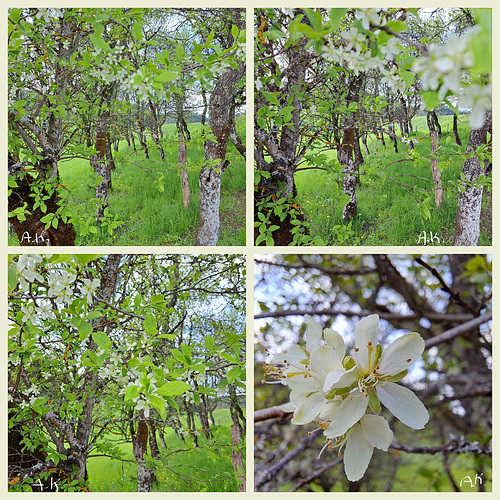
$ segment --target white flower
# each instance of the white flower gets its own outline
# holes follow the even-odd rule
[[[342,363],[345,353],[345,346],[342,336],[330,329],[322,330],[321,326],[306,314],[305,321],[307,327],[305,348],[295,344],[285,354],[275,356],[272,361],[272,366],[267,368],[267,371],[291,388],[290,401],[295,407],[292,423],[299,425],[305,424],[314,420],[327,402],[326,398],[331,388],[347,372]]]
[[[375,25],[380,25],[380,19],[377,13],[382,9],[378,8],[369,8],[365,9],[356,10],[355,14],[355,18],[360,20],[364,29],[367,30],[369,29],[371,23]]]
[[[360,321],[355,332],[356,345],[353,355],[356,366],[330,388],[335,392],[344,392],[347,387],[350,391],[339,405],[335,401],[335,412],[330,412],[330,423],[324,433],[327,438],[335,438],[344,434],[364,416],[369,404],[372,411],[379,412],[381,402],[397,418],[406,425],[414,429],[422,429],[428,421],[429,415],[424,405],[412,391],[395,383],[407,374],[407,370],[421,355],[426,345],[419,334],[411,333],[395,340],[384,349],[377,342],[377,336],[379,321],[378,315],[371,315]]]
[[[380,52],[384,54],[385,55],[385,59],[390,60],[391,60],[397,55],[401,52],[401,48],[396,37],[392,37],[394,38],[390,38],[386,45],[384,45],[380,47]]]
[[[357,27],[350,27],[349,31],[341,33],[342,37],[348,42],[347,47],[348,51],[354,48],[354,50],[361,51],[362,47],[362,43],[366,42],[366,38],[364,34],[358,31]]]
[[[84,285],[83,285],[81,290],[83,295],[87,297],[87,300],[88,304],[92,304],[93,300],[93,296],[96,292],[100,285],[100,279],[96,278],[95,277],[92,281],[89,279],[84,278],[83,281]]]
[[[374,448],[378,448],[384,451],[387,451],[393,439],[393,434],[386,420],[381,416],[369,414],[365,414],[355,425],[350,428],[342,438],[333,443],[333,440],[327,442],[325,446],[332,447],[339,447],[339,457],[341,454],[340,450],[345,446],[344,457],[344,470],[349,481],[359,481],[364,475],[371,459]]]
[[[472,129],[480,128],[483,124],[486,111],[492,107],[492,86],[489,84],[483,86],[476,84],[472,84],[462,90],[462,94],[459,98],[459,106],[467,108],[473,108],[469,116],[469,121]]]
[[[342,51],[331,44],[327,45],[323,45],[322,49],[322,53],[321,56],[328,61],[338,63],[341,59]]]
[[[29,320],[35,321],[37,317],[36,314],[35,307],[34,303],[28,303],[27,305],[23,305],[21,306],[21,310],[24,314],[23,318],[22,319],[23,322],[27,322]]]
[[[37,309],[37,314],[40,319],[54,319],[55,315],[52,309],[50,301],[46,300],[40,301],[40,305]]]

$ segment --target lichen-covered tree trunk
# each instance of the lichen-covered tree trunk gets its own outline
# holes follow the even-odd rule
[[[351,112],[346,119],[344,123],[344,130],[342,142],[338,149],[338,161],[344,167],[343,186],[344,193],[348,195],[350,199],[343,208],[343,220],[345,224],[357,215],[357,206],[356,193],[357,177],[355,174],[359,166],[355,161],[354,154],[355,143],[357,139],[356,136],[356,126],[355,128],[356,117],[355,113]],[[346,99],[346,107],[350,104],[358,101],[359,90],[362,82],[362,77],[358,76],[351,79],[348,86],[348,93]]]
[[[106,154],[107,147],[108,127],[108,112],[101,112],[97,118],[96,131],[96,141],[95,146],[96,152],[96,156],[91,157],[90,162],[96,178],[101,177],[100,181],[96,184],[96,196],[97,204],[95,218],[97,223],[104,214],[104,210],[108,207],[108,196],[111,183],[111,170],[108,166]]]
[[[217,82],[209,100],[208,122],[212,132],[216,138],[216,143],[208,139],[205,144],[204,162],[199,177],[200,195],[199,208],[199,225],[195,244],[199,246],[215,246],[218,240],[220,225],[220,201],[221,177],[230,162],[226,158],[227,145],[231,128],[231,108],[235,98],[235,84],[244,76],[245,66],[243,62],[238,62],[238,69],[232,67],[223,72]],[[242,9],[234,9],[234,21],[240,30],[245,28]]]
[[[147,447],[149,432],[147,421],[145,419],[143,410],[141,410],[137,417],[138,422],[136,431],[133,437],[133,451],[137,466],[137,492],[150,492],[151,490],[152,470],[146,466],[146,460],[145,456],[147,452]]]
[[[179,141],[178,160],[178,166],[181,184],[183,201],[184,208],[187,208],[189,206],[191,199],[191,194],[187,170],[186,164],[187,152],[186,144],[186,140],[183,134],[179,132],[178,137]]]
[[[431,157],[431,162],[430,162],[433,178],[434,187],[435,195],[435,201],[436,207],[440,207],[443,201],[443,192],[441,174],[441,170],[437,167],[438,163],[438,156],[434,157]],[[434,153],[439,149],[439,135],[437,130],[430,130],[431,142],[431,152]]]
[[[477,156],[472,156],[465,160],[463,168],[464,181],[460,183],[460,187],[458,200],[456,230],[453,245],[462,246],[474,246],[478,244],[480,233],[480,221],[483,186],[477,183],[479,176],[485,172],[489,164],[489,160],[480,161]],[[467,154],[473,153],[480,145],[491,143],[492,125],[492,110],[486,112],[485,120],[481,128],[477,129],[471,129],[468,144],[466,151]]]

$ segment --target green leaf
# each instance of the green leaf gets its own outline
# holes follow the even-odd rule
[[[139,387],[135,385],[131,385],[126,388],[124,399],[125,401],[130,400],[136,398],[139,394]]]
[[[83,321],[82,321],[78,327],[78,331],[79,337],[81,341],[85,340],[92,332],[93,329],[91,324],[87,322]]]
[[[72,254],[71,257],[79,263],[82,264],[87,264],[92,261],[96,260],[98,258],[103,256],[105,254]],[[59,259],[55,262],[65,262],[70,259],[63,260],[59,260]],[[67,257],[64,255],[59,258],[65,257]]]
[[[172,348],[171,353],[176,360],[184,364],[190,363],[189,362],[189,360],[177,349],[173,349]]]
[[[212,350],[215,344],[215,341],[213,337],[214,336],[208,335],[205,338],[205,345],[208,350]]]
[[[9,265],[8,268],[8,284],[9,292],[13,290],[16,286],[17,284],[17,272],[14,265]]]
[[[101,36],[97,36],[94,34],[90,34],[89,37],[91,41],[95,47],[102,50],[103,51],[107,51],[109,48],[108,44],[105,41]]]
[[[239,32],[239,30],[237,26],[236,25],[232,25],[231,30],[232,35],[234,40],[236,40],[238,36]]]
[[[179,77],[179,73],[166,70],[163,70],[156,76],[154,80],[161,83],[168,82],[172,81]]]
[[[135,21],[132,28],[132,35],[134,39],[138,41],[142,39],[143,38],[142,29],[142,23],[139,21],[135,20]]]
[[[148,311],[146,314],[146,317],[144,323],[144,331],[150,335],[154,335],[157,331],[157,321],[155,317],[152,313]]]
[[[149,400],[153,406],[155,406],[158,410],[163,420],[165,420],[165,419],[167,415],[166,414],[165,401],[161,398],[157,396],[153,395],[149,395]]]
[[[109,349],[112,345],[113,343],[107,335],[103,332],[95,332],[92,336],[93,339],[97,346],[105,350]]]
[[[332,8],[329,13],[330,17],[329,28],[330,30],[335,31],[339,28],[343,18],[348,9],[344,8]]]
[[[397,33],[400,33],[406,30],[407,30],[407,24],[401,21],[388,21],[386,25],[388,29]]]
[[[229,370],[229,372],[227,374],[227,380],[228,384],[229,384],[233,383],[235,379],[239,377],[241,375],[242,371],[241,367],[237,366]]]
[[[159,388],[158,387],[157,393],[163,396],[176,396],[182,394],[191,389],[191,386],[185,382],[176,380],[177,381],[168,382],[163,385]]]

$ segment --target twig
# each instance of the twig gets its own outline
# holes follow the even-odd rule
[[[278,419],[283,420],[289,416],[290,416],[290,413],[285,412],[278,407],[271,407],[265,409],[254,411],[254,422],[258,422],[267,420],[275,418],[280,418]]]
[[[428,349],[434,346],[448,341],[492,319],[492,312],[490,311],[481,316],[473,319],[444,332],[437,336],[426,340],[425,343],[425,348]]]
[[[462,436],[460,440],[453,438],[447,443],[440,446],[432,447],[426,447],[424,446],[420,447],[404,445],[395,441],[390,446],[390,448],[408,453],[425,454],[429,454],[434,455],[440,453],[471,453],[492,456],[491,444],[482,446],[476,441],[471,443],[466,441]]]

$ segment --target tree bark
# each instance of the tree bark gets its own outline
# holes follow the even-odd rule
[[[438,163],[438,157],[434,158],[431,158],[431,162],[430,162],[433,178],[435,194],[435,203],[437,208],[439,208],[443,201],[443,190],[442,185],[441,172],[439,168],[437,167]],[[436,130],[430,131],[431,139],[431,152],[434,153],[439,149],[439,136]]]
[[[462,246],[474,246],[478,244],[480,233],[480,219],[483,189],[483,185],[475,184],[469,185],[466,183],[475,183],[480,175],[484,174],[489,165],[489,160],[485,160],[482,164],[476,155],[465,160],[462,172],[465,178],[465,182],[461,182],[458,200],[456,231],[453,245]],[[467,154],[473,153],[478,147],[484,144],[491,144],[492,124],[492,110],[487,110],[484,123],[482,127],[478,129],[471,129],[468,144],[466,151]]]
[[[178,159],[178,167],[180,178],[182,191],[183,203],[185,209],[189,206],[191,199],[191,194],[187,170],[186,163],[187,154],[186,141],[185,137],[181,132],[178,135],[179,142]]]
[[[246,485],[245,470],[242,458],[242,454],[241,450],[238,450],[238,447],[242,441],[241,430],[240,426],[234,424],[231,426],[232,446],[232,459],[233,467],[238,478],[238,488],[239,492],[246,492]]]
[[[199,178],[200,193],[199,210],[199,226],[195,242],[196,246],[215,246],[218,240],[220,225],[220,203],[221,177],[230,162],[225,158],[231,126],[231,108],[235,98],[235,85],[243,77],[246,65],[242,62],[238,62],[238,69],[232,68],[227,69],[219,78],[209,100],[209,112],[208,121],[212,132],[216,138],[216,142],[208,140],[205,144],[204,164],[201,170]],[[242,16],[243,10],[235,9],[234,14],[234,22],[240,29],[244,29],[245,24]]]
[[[147,421],[145,419],[143,410],[141,410],[138,415],[138,421],[136,433],[133,437],[133,451],[137,466],[137,492],[150,492],[151,488],[152,470],[148,468],[147,469],[145,455],[147,452],[147,447],[149,432]]]
[[[358,169],[359,165],[355,160],[354,152],[356,140],[356,115],[352,111],[345,121],[344,126],[344,132],[342,142],[338,149],[338,160],[340,164],[344,166],[343,189],[350,199],[343,208],[343,219],[344,223],[349,222],[357,213],[356,187],[357,181],[357,177],[355,173]],[[358,101],[359,90],[362,82],[362,76],[352,78],[349,82],[348,93],[346,99],[346,106],[354,102]],[[358,143],[358,151],[359,149],[359,141]]]
[[[455,113],[453,117],[453,130],[455,141],[457,145],[462,146],[462,143],[458,133],[458,115]]]

